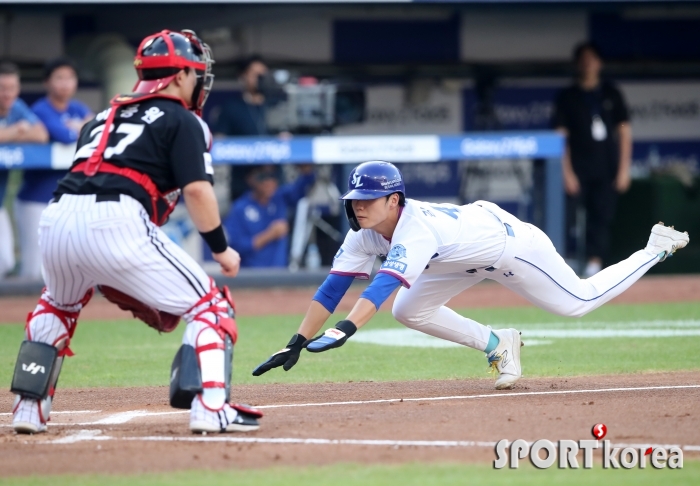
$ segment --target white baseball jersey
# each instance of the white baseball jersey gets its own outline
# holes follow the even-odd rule
[[[507,232],[503,224],[495,215],[477,204],[461,206],[449,204],[436,204],[407,199],[391,241],[372,230],[349,231],[334,260],[331,273],[354,276],[358,278],[369,278],[376,256],[386,257],[378,272],[389,274],[397,278],[409,289],[422,273],[430,274],[453,273],[488,267],[496,262],[504,251]]]
[[[497,281],[541,308],[563,316],[582,316],[619,295],[659,261],[659,256],[643,250],[587,279],[580,279],[557,252],[548,237],[535,226],[522,222],[493,203],[482,201],[463,206],[428,203],[407,199],[391,241],[372,230],[350,231],[335,258],[331,273],[369,279],[376,256],[386,256],[379,271],[397,277],[403,284],[394,301],[392,314],[400,323],[424,333],[481,350],[485,349],[491,334],[490,328],[460,315],[445,306],[451,298],[485,279]]]

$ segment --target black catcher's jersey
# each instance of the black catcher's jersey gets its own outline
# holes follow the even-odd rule
[[[149,176],[160,192],[165,193],[182,188],[192,182],[203,180],[213,182],[213,169],[208,151],[211,141],[211,136],[207,125],[197,116],[175,100],[164,98],[150,98],[139,102],[118,107],[103,156],[105,162],[120,167],[128,167]],[[140,185],[121,175],[99,172],[90,178],[81,172],[71,172],[60,181],[54,197],[64,194],[98,194],[105,195],[126,194],[140,201],[151,217],[153,210],[150,196]],[[110,110],[116,108],[111,108],[100,113],[82,128],[78,141],[73,166],[86,161],[97,148]]]

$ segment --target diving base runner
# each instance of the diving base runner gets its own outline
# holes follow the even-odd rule
[[[404,181],[399,170],[388,162],[373,161],[360,164],[351,172],[347,191],[342,197],[351,228],[334,260],[332,270],[315,295],[299,328],[286,347],[273,355],[252,372],[255,377],[281,365],[287,371],[296,364],[304,347],[310,352],[321,352],[342,346],[358,329],[366,324],[395,289],[400,288],[392,309],[393,317],[406,326],[430,335],[485,352],[489,364],[497,374],[495,389],[510,389],[522,376],[520,360],[521,335],[516,329],[493,330],[444,306],[450,299],[485,279],[495,280],[541,308],[558,315],[580,317],[594,310],[626,290],[652,267],[688,244],[689,236],[661,223],[654,225],[647,246],[620,262],[587,279],[580,279],[557,252],[549,238],[537,227],[519,220],[493,203],[481,201],[462,206],[429,203],[406,198]],[[377,256],[383,261],[378,272],[346,318],[314,339],[355,278],[368,280]]]

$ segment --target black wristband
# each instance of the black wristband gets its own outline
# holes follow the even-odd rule
[[[295,334],[291,339],[287,345],[287,348],[300,351],[303,347],[303,344],[308,340],[303,335],[299,334]]]
[[[350,338],[357,331],[357,327],[352,321],[348,320],[344,320],[337,323],[335,327],[346,334],[346,338]]]
[[[228,247],[226,236],[222,225],[220,224],[218,227],[211,231],[207,232],[200,232],[200,234],[207,244],[213,253],[221,253],[225,251]]]

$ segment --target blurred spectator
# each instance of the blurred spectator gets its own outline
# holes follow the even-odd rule
[[[62,58],[49,61],[45,67],[44,76],[47,96],[38,100],[31,108],[46,127],[51,142],[72,143],[76,142],[81,128],[93,116],[88,107],[79,101],[72,99],[76,92],[78,84],[77,70],[72,62],[67,59]],[[45,170],[28,170],[24,172],[22,185],[18,194],[15,209],[21,251],[20,276],[36,279],[41,278],[41,260],[38,243],[38,230],[41,213],[51,199],[58,182],[68,171]]]
[[[20,73],[16,65],[11,63],[0,63],[0,143],[46,143],[48,139],[47,131],[36,116],[22,100],[18,98],[20,91]],[[9,172],[0,168],[0,279],[13,270],[15,265],[14,250],[14,238],[9,216],[3,205]]]
[[[228,234],[231,247],[241,253],[241,267],[286,267],[288,263],[288,240],[289,226],[287,220],[287,210],[297,204],[316,179],[311,165],[299,166],[300,174],[294,182],[279,186],[274,166],[266,165],[249,169],[246,180],[251,190],[235,201],[223,224]]]
[[[586,250],[587,264],[584,274],[588,277],[600,271],[609,251],[610,226],[616,210],[617,194],[625,192],[629,188],[632,140],[628,110],[622,95],[612,83],[601,80],[600,75],[603,64],[599,51],[592,43],[582,43],[574,49],[574,60],[579,77],[574,84],[560,92],[556,102],[554,126],[567,137],[567,150],[563,163],[564,184],[568,199],[569,229],[575,224],[576,208],[581,204],[586,210]]]
[[[240,94],[235,94],[228,102],[223,105],[222,110],[213,128],[213,132],[218,136],[264,136],[269,134],[265,117],[265,97],[259,90],[259,78],[268,73],[268,68],[259,56],[251,56],[244,61],[241,68],[240,81],[243,89]],[[245,179],[246,166],[230,166],[230,199],[235,200],[248,190]]]

